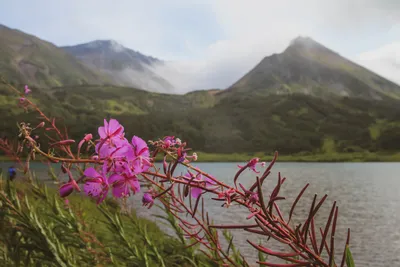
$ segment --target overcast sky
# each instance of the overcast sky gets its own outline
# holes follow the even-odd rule
[[[280,0],[276,1],[262,0],[151,0],[144,1],[133,0],[0,0],[0,23],[32,34],[58,45],[72,45],[99,39],[112,39],[127,47],[164,60],[173,61],[169,64],[176,69],[171,80],[183,91],[190,89],[225,88],[237,80],[264,57],[284,50],[291,40],[299,35],[308,36],[350,59],[355,61],[400,84],[400,0]]]

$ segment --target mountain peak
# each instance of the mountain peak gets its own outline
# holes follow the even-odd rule
[[[288,48],[310,49],[321,49],[321,48],[329,50],[329,49],[324,46],[316,41],[310,37],[306,36],[298,36],[290,42],[290,44]]]
[[[288,47],[283,53],[265,57],[262,61],[243,77],[231,86],[228,90],[239,92],[245,92],[250,89],[258,94],[283,94],[302,93],[322,97],[329,97],[332,95],[358,97],[373,99],[381,99],[386,97],[400,98],[400,87],[395,84],[356,64],[341,56],[334,51],[315,41],[309,37],[299,36],[293,40]]]
[[[90,42],[82,45],[92,48],[99,48],[108,49],[112,50],[116,52],[121,52],[125,50],[126,49],[125,47],[114,40],[96,40],[91,42]]]
[[[339,54],[330,49],[311,38],[307,36],[298,36],[290,42],[290,44],[284,52],[285,53],[296,52],[294,53],[307,54],[311,53],[318,54],[328,54],[326,53],[337,55]]]
[[[310,37],[306,36],[302,36],[300,35],[291,41],[290,44],[291,46],[298,45],[304,45],[308,44],[309,45],[318,44],[317,42]]]

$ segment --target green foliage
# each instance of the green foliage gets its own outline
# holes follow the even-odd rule
[[[0,40],[0,58],[2,58],[0,65],[0,70],[3,75],[17,84],[23,85],[26,84],[47,87],[51,87],[75,84],[103,84],[110,81],[99,73],[85,66],[72,56],[63,50],[50,43],[28,34],[0,25],[0,34],[2,37]]]
[[[324,139],[323,142],[322,148],[322,152],[327,153],[334,153],[336,150],[335,142],[332,138],[328,137]]]
[[[124,87],[77,86],[44,90],[33,88],[33,101],[39,103],[45,113],[57,118],[57,125],[62,128],[66,125],[70,137],[79,140],[87,133],[96,133],[104,118],[116,117],[125,127],[126,132],[140,136],[146,140],[152,140],[169,135],[174,135],[188,142],[189,146],[210,154],[254,154],[263,151],[270,154],[277,150],[283,155],[294,155],[307,152],[319,156],[323,151],[326,158],[335,153],[392,152],[398,150],[400,142],[397,132],[400,126],[400,106],[397,100],[376,101],[353,98],[338,98],[332,97],[329,101],[301,94],[287,95],[251,96],[247,94],[232,94],[228,97],[214,91],[198,91],[183,95],[158,94]],[[1,96],[0,109],[4,118],[0,123],[0,135],[12,138],[16,135],[15,121],[29,121],[34,124],[39,122],[34,112],[24,113],[22,109],[17,107],[17,97],[13,97],[6,87],[0,87]]]
[[[348,245],[346,245],[345,258],[347,267],[353,267],[355,266],[351,251],[350,250]]]
[[[235,246],[233,242],[234,242],[234,237],[231,233],[231,232],[227,230],[223,230],[223,235],[226,240],[228,243],[227,252],[226,250],[226,255],[228,255],[237,263],[241,266],[248,266],[247,262],[244,259],[240,252]]]
[[[267,257],[264,253],[259,250],[258,253],[258,261],[261,262],[266,262],[267,258]],[[260,263],[260,267],[262,267],[265,265],[261,264]],[[260,244],[258,245],[261,245],[261,241]]]
[[[84,196],[76,195],[69,198],[70,202],[67,206],[54,190],[36,182],[29,183],[21,182],[16,183],[0,179],[0,266],[42,266],[214,266],[203,256],[199,255],[193,250],[183,250],[184,245],[178,239],[167,236],[157,227],[155,223],[138,217],[134,213],[125,213],[120,210],[119,204],[109,199],[98,207],[92,200]]]

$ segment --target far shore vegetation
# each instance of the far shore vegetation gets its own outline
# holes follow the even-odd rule
[[[289,155],[279,155],[277,162],[400,162],[400,153],[386,153],[364,152],[340,153],[321,153],[317,154],[304,152],[306,153],[300,153]],[[258,157],[263,161],[271,161],[274,155],[270,154],[258,153],[235,153],[229,154],[200,152],[196,151],[198,158],[197,162],[244,162],[249,160],[254,157]],[[11,161],[13,160],[8,157],[0,154],[0,162]],[[163,157],[159,154],[156,158],[156,162],[161,162]],[[41,158],[37,156],[36,161],[40,162]]]

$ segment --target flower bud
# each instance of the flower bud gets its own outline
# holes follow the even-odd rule
[[[84,138],[84,139],[86,142],[90,141],[93,137],[93,135],[91,134],[86,134]]]
[[[29,94],[31,91],[28,87],[28,85],[25,85],[24,91],[25,95]]]
[[[143,206],[148,206],[148,208],[151,208],[152,204],[153,206],[154,201],[153,197],[150,193],[146,193],[143,195],[142,202]]]
[[[167,173],[167,165],[166,156],[164,156],[163,163],[163,167],[164,173]]]
[[[63,185],[62,185],[59,190],[60,194],[60,195],[62,198],[66,197],[72,193],[74,189],[73,185],[71,183],[67,183]]]
[[[60,194],[60,195],[62,198],[66,197],[72,193],[74,189],[79,192],[80,192],[80,189],[75,180],[72,179],[67,183],[61,186],[59,190]]]
[[[75,140],[69,139],[65,140],[64,140],[51,144],[50,147],[51,147],[59,145],[69,145],[75,143]]]
[[[165,143],[165,145],[167,148],[171,146],[171,141],[169,140],[167,140],[163,143]]]
[[[36,129],[44,127],[45,123],[46,122],[43,122],[39,123],[36,127]]]

